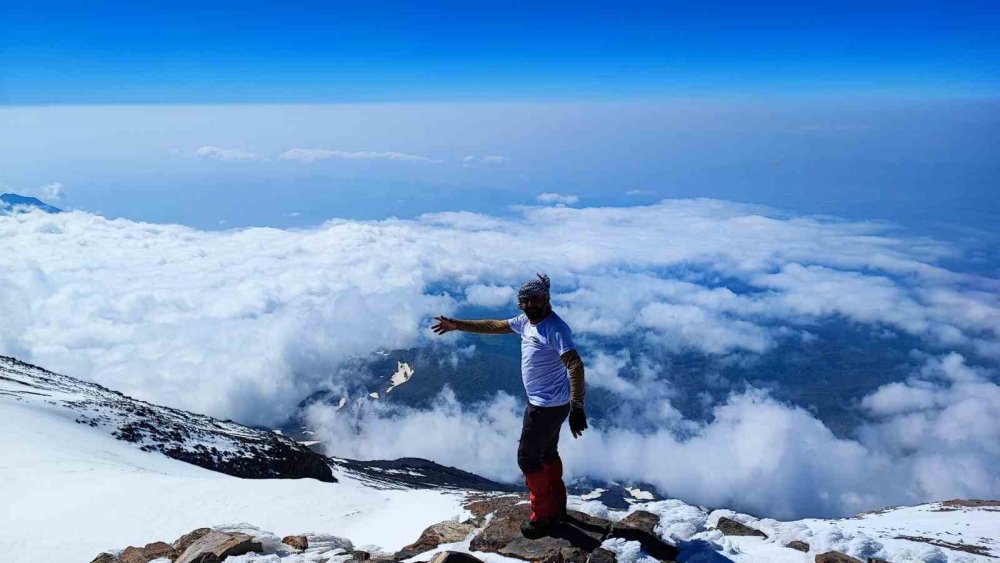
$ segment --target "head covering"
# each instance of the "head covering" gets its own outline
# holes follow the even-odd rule
[[[526,282],[520,286],[517,297],[519,301],[527,299],[534,299],[538,298],[549,299],[550,293],[550,280],[548,276],[541,273],[537,274],[538,279],[531,280]]]

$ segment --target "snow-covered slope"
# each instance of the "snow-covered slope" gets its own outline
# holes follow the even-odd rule
[[[64,416],[108,433],[119,439],[134,443],[145,450],[161,452],[170,457],[235,476],[247,478],[313,478],[324,481],[335,480],[324,458],[291,439],[274,432],[254,429],[232,422],[139,401],[95,384],[45,370],[9,357],[0,356],[0,393],[32,404],[43,403],[59,408]]]
[[[310,479],[243,479],[208,470],[168,457],[157,451],[144,451],[97,428],[76,422],[76,414],[59,404],[16,397],[5,391],[0,393],[0,500],[0,551],[5,562],[85,562],[107,549],[179,536],[198,527],[246,522],[281,535],[324,530],[352,539],[357,545],[374,544],[393,550],[413,541],[428,523],[449,519],[463,514],[460,491],[381,489],[370,487],[342,473],[337,484]]]

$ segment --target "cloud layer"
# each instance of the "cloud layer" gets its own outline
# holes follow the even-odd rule
[[[603,477],[644,479],[695,502],[732,505],[777,515],[830,514],[936,496],[996,496],[997,428],[977,421],[1000,419],[992,366],[1000,359],[1000,308],[996,281],[951,271],[937,264],[959,251],[935,241],[897,237],[884,225],[792,216],[770,209],[716,200],[667,200],[653,205],[622,208],[525,207],[511,219],[465,212],[428,214],[413,220],[357,221],[333,220],[310,230],[246,229],[215,232],[105,218],[78,212],[50,216],[39,212],[0,218],[0,254],[7,259],[0,275],[0,352],[103,384],[141,398],[252,423],[279,423],[311,391],[344,383],[343,361],[381,349],[427,344],[431,317],[467,306],[500,307],[498,315],[515,315],[510,288],[541,270],[553,277],[555,306],[574,329],[588,367],[588,384],[619,394],[646,431],[608,421],[565,451],[574,472]],[[782,343],[814,338],[808,327],[834,318],[918,339],[926,372],[873,393],[861,404],[871,421],[857,440],[838,439],[808,411],[779,403],[758,392],[736,395],[716,408],[710,423],[688,421],[671,405],[672,390],[646,359],[608,344],[630,338],[663,353],[692,351],[722,357],[760,354]],[[484,405],[459,405],[446,392],[430,412],[400,411],[376,403],[347,426],[329,411],[311,413],[344,456],[422,455],[497,477],[517,477],[511,454],[517,435],[516,398],[503,397]],[[466,343],[460,335],[433,341],[458,348]],[[626,363],[640,366],[637,378],[620,376]],[[916,444],[907,441],[923,433],[937,438]]]
[[[384,160],[415,163],[427,163],[432,164],[441,163],[442,161],[423,156],[405,153],[389,151],[351,151],[324,149],[293,148],[283,153],[279,158],[286,160],[291,160],[308,163],[330,159],[353,160]]]

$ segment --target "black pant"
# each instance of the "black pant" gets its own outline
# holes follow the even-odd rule
[[[558,457],[558,443],[560,430],[570,411],[570,404],[553,407],[544,407],[534,406],[529,403],[524,412],[522,431],[518,449],[518,464],[522,472],[526,475],[540,471],[543,467],[544,462],[549,461]]]

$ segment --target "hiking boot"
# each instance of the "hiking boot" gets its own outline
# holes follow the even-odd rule
[[[548,535],[550,531],[553,521],[531,521],[521,525],[521,531],[523,536],[528,539],[538,539]]]

